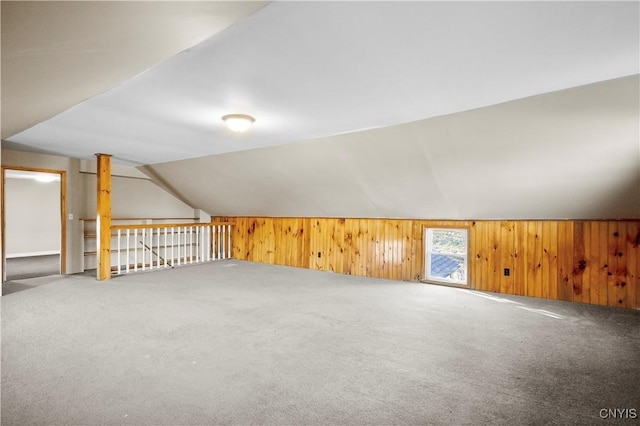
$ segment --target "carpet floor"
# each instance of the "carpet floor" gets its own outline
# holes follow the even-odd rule
[[[59,253],[54,255],[49,255],[13,258],[6,258],[6,280],[9,281],[60,274],[60,257]]]
[[[230,260],[207,264],[125,276],[101,283],[88,276],[49,277],[49,283],[2,297],[2,383],[1,420],[3,425],[157,425],[280,424],[284,425],[425,424],[559,424],[599,424],[611,409],[627,410],[627,420],[640,410],[640,311],[636,311],[484,293],[432,285],[388,281]]]

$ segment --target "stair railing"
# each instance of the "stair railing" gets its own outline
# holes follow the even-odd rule
[[[224,222],[212,222],[210,223],[182,224],[118,225],[112,226],[111,230],[116,240],[112,247],[112,274],[118,275],[127,273],[195,264],[231,258],[232,254],[232,223]]]

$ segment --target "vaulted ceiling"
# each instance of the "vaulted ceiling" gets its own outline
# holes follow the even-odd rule
[[[212,36],[263,6],[267,2],[134,2],[53,1],[49,2],[1,1],[2,25],[1,31],[2,65],[2,140],[57,115],[82,102],[106,91]]]
[[[214,215],[268,215],[475,218],[551,218],[640,217],[640,144],[639,131],[640,3],[631,2],[215,2],[2,2],[2,146],[88,159],[98,152],[113,154],[116,162],[138,166],[181,199]],[[256,124],[248,134],[234,135],[223,127],[221,115],[238,112],[254,115]]]

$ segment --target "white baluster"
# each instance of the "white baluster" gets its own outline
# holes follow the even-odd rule
[[[206,227],[201,225],[200,229],[200,233],[201,237],[200,241],[201,245],[200,247],[201,259],[202,262],[206,262]]]
[[[167,232],[168,228],[165,227],[164,230],[164,266],[165,268],[168,266],[167,263],[167,257],[168,253],[167,248]]]
[[[182,246],[184,245],[183,241],[181,241],[185,239],[185,235],[186,230],[179,226],[178,231],[179,237],[178,252],[179,260],[179,264],[184,263],[184,258],[182,254],[184,250]],[[181,239],[180,237],[181,233],[182,235]],[[179,232],[182,230],[184,232]]]
[[[201,226],[201,231],[200,229],[201,237],[201,260],[202,262],[206,262],[206,226]]]
[[[218,244],[216,243],[218,240],[218,232],[220,232],[220,227],[216,224],[213,228],[213,233],[212,238],[213,236],[213,240],[211,243],[211,251],[213,254],[213,260],[218,260]]]
[[[154,232],[153,228],[150,228],[149,231],[149,269],[153,269],[153,236]]]
[[[206,239],[206,245],[205,249],[207,254],[207,261],[211,261],[211,226],[207,226]]]
[[[177,227],[176,230],[176,246],[175,244],[176,250],[176,259],[174,263],[174,265],[176,265],[180,266],[180,227]]]
[[[204,262],[206,259],[206,257],[204,253],[204,239],[205,237],[204,232],[204,228],[203,226],[199,226],[199,251],[200,262]]]
[[[146,245],[145,238],[146,232],[145,228],[142,228],[141,233],[141,238],[142,242],[141,246],[142,254],[142,269],[144,272],[145,268],[145,243]]]
[[[224,225],[222,225],[222,243],[221,247],[222,253],[222,259],[226,259],[226,226]]]
[[[196,262],[197,264],[200,260],[200,251],[199,253],[200,248],[199,239],[200,235],[199,231],[199,227],[196,226],[195,229],[195,239],[196,245],[195,249],[196,257]]]
[[[149,231],[150,231],[149,238],[149,244],[150,248],[149,252],[150,268],[151,269],[153,269],[154,260],[154,256],[153,241],[154,231],[152,227]]]
[[[120,268],[120,243],[121,231],[119,228],[117,231],[117,273],[118,275],[121,273]]]
[[[176,230],[177,234],[176,251],[176,260],[178,265],[182,264],[181,263],[181,246],[182,242],[181,235],[181,227],[177,227]]]
[[[147,246],[149,246],[148,247],[149,269],[153,269],[153,229],[149,227],[148,232],[148,236],[149,242]]]
[[[190,264],[194,263],[193,262],[193,228],[191,225],[189,228],[189,256]]]
[[[159,263],[156,266],[156,268],[160,269],[160,252],[161,254],[160,247],[160,228],[157,229],[158,233],[158,237],[156,239],[156,248],[158,251],[158,255],[155,257],[158,259],[155,261]]]
[[[149,227],[148,232],[149,243],[148,246],[149,268],[151,271],[153,268],[153,229]]]
[[[129,257],[130,243],[130,231],[128,228],[126,231],[126,264],[125,269],[126,267],[126,273],[129,273],[130,263]]]
[[[138,269],[138,244],[137,229],[138,228],[134,229],[134,271],[137,271]]]

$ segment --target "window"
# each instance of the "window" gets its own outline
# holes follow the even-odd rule
[[[468,250],[468,229],[443,228],[426,228],[426,246],[425,250],[426,256],[426,269],[425,280],[449,284],[464,285],[468,284],[467,264]]]

